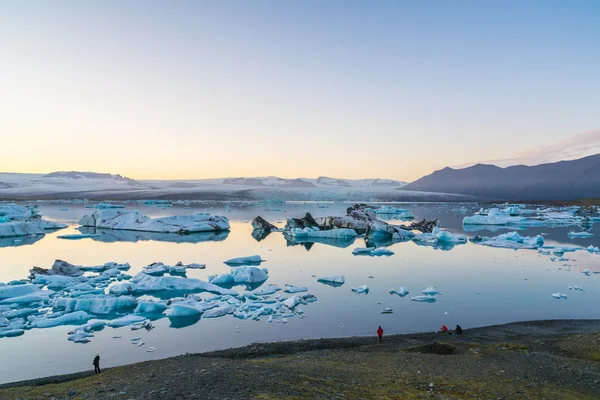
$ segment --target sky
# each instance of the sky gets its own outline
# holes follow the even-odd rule
[[[537,160],[543,162],[586,155],[599,151],[600,113],[600,2],[583,0],[397,1],[220,1],[12,1],[0,0],[0,135],[3,140],[0,171],[42,173],[60,170],[76,170],[117,173],[138,179],[185,179],[236,176],[318,177],[416,179],[443,166],[490,160],[501,163]]]

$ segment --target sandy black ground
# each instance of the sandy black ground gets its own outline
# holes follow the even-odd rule
[[[600,399],[600,320],[560,320],[527,322],[465,330],[461,337],[430,333],[386,336],[382,345],[374,338],[344,338],[258,344],[216,352],[182,356],[113,368],[96,375],[86,372],[68,376],[60,376],[0,386],[0,399],[300,399],[562,399]]]

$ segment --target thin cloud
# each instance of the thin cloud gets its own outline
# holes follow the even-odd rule
[[[556,143],[527,150],[509,158],[472,162],[455,166],[452,168],[465,168],[479,163],[496,165],[501,167],[505,167],[515,165],[527,165],[529,166],[555,162],[563,160],[572,160],[600,153],[600,130],[574,135]]]

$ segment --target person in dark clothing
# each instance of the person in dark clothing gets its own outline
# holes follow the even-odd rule
[[[455,332],[457,335],[461,335],[463,332],[463,330],[461,326],[457,324],[456,327]]]
[[[381,326],[379,326],[377,330],[378,339],[379,343],[382,343],[382,339],[383,333],[384,332]]]
[[[95,374],[97,374],[101,372],[99,365],[100,359],[99,353],[96,353],[94,358],[93,363],[95,370]]]

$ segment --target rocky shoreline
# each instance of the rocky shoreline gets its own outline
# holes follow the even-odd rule
[[[186,355],[112,368],[93,376],[91,371],[0,385],[0,399],[103,399],[108,398],[141,399],[202,398],[206,399],[353,398],[408,398],[461,399],[465,398],[540,399],[592,399],[600,397],[600,320],[554,320],[523,322],[469,329],[460,336],[451,336],[438,333],[420,333],[384,336],[384,344],[378,345],[374,337],[355,337],[252,344],[248,346],[201,354]]]

